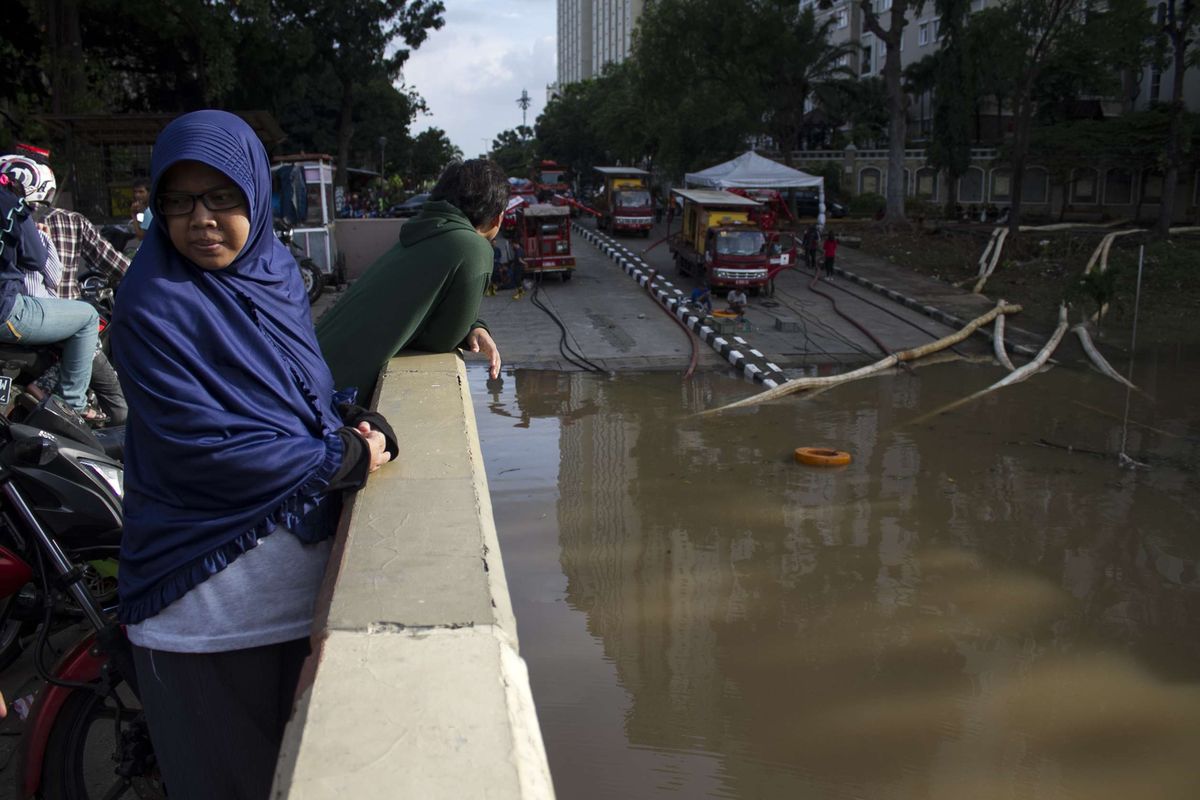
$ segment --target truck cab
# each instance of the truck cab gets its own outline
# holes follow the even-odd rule
[[[597,223],[598,227],[614,233],[625,232],[639,233],[645,237],[649,236],[654,217],[649,181],[650,174],[645,170],[629,167],[595,167],[601,175],[604,184],[594,202],[600,214]]]
[[[774,274],[782,267],[779,263],[772,264],[772,243],[770,238],[752,219],[752,214],[760,205],[756,201],[727,192],[716,190],[685,189],[672,191],[683,203],[682,229],[670,237],[669,244],[677,269],[680,273],[701,278],[713,289],[728,289],[739,288],[772,294]]]

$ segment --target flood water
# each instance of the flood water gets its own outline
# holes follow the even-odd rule
[[[997,367],[961,363],[937,365],[850,384],[807,400],[796,399],[706,418],[692,415],[756,391],[743,380],[721,374],[699,375],[686,385],[673,373],[601,376],[517,370],[490,392],[481,372],[472,372],[472,389],[506,572],[556,790],[562,799],[615,798],[1117,799],[1200,798],[1200,357],[1165,348],[1140,354],[1135,378],[1154,399],[1133,398],[1127,452],[1151,468],[1132,472],[1097,454],[1120,449],[1125,389],[1091,372],[1060,367],[950,414],[913,420],[998,378]],[[799,466],[791,457],[798,446],[836,447],[853,453],[853,464],[834,469]]]

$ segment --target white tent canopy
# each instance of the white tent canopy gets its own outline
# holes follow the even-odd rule
[[[733,159],[698,172],[685,174],[685,185],[724,189],[733,188],[785,189],[798,188],[816,188],[818,192],[818,224],[823,226],[825,222],[824,179],[787,166],[766,158],[752,151],[748,151]]]

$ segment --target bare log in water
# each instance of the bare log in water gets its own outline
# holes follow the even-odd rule
[[[1007,353],[1004,341],[1005,315],[1001,314],[996,317],[994,325],[993,340],[994,348],[997,360],[1010,372],[1014,371],[1015,367]],[[1002,304],[1006,302],[1002,298],[999,302]]]
[[[1080,324],[1071,329],[1078,337],[1085,352],[1095,367],[1104,375],[1132,389],[1139,391],[1138,387],[1116,371],[1097,349],[1085,325]]]
[[[1023,381],[1041,369],[1059,345],[1068,328],[1067,307],[1061,304],[1059,312],[1059,322],[1054,332],[1034,359],[985,389],[941,407],[914,420],[913,425],[971,403],[994,391]]]
[[[993,309],[970,322],[960,330],[941,339],[912,349],[896,352],[871,365],[839,375],[793,379],[779,386],[730,404],[700,413],[706,415],[743,407],[748,407],[789,395],[799,391],[837,385],[867,377],[902,362],[912,361],[962,342],[981,327],[989,323],[1000,314],[1021,312],[1021,305],[998,303]]]

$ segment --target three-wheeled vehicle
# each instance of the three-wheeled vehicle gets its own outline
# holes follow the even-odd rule
[[[517,210],[517,222],[516,239],[523,249],[526,275],[534,273],[559,273],[564,281],[569,280],[575,267],[575,260],[571,252],[569,207],[541,203],[520,206]]]
[[[782,254],[772,254],[768,235],[752,220],[751,213],[761,206],[754,200],[725,191],[704,189],[677,189],[672,191],[682,202],[682,229],[668,240],[677,270],[682,274],[700,277],[713,289],[745,288],[771,296],[774,292],[774,275],[785,266],[780,263]]]

